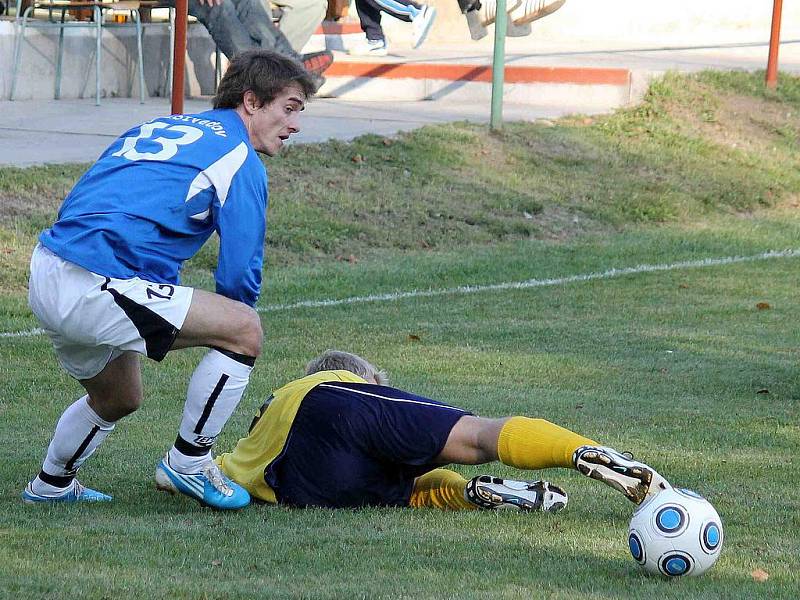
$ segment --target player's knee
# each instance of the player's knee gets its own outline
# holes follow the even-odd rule
[[[97,414],[103,418],[113,422],[134,412],[141,406],[143,398],[141,388],[137,386],[131,386],[129,387],[122,387],[110,393],[102,393],[96,391],[90,395],[90,404]]]
[[[260,318],[257,312],[251,308],[244,305],[240,312],[236,329],[236,343],[238,347],[231,349],[247,356],[256,357],[260,356],[262,351],[263,337],[263,331]]]
[[[128,415],[139,409],[142,403],[143,398],[141,393],[137,390],[131,390],[133,391],[122,393],[117,400],[117,407],[122,416]]]
[[[498,459],[498,441],[501,430],[507,419],[491,419],[482,417],[478,417],[475,423],[475,444],[483,462],[490,462]]]

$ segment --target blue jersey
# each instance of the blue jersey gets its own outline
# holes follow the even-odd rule
[[[215,231],[220,237],[220,249],[215,277],[217,293],[253,306],[260,292],[267,205],[267,178],[264,166],[250,143],[244,123],[233,109],[219,109],[193,115],[174,115],[156,119],[127,131],[110,146],[76,184],[61,206],[56,223],[40,235],[41,243],[62,258],[100,275],[124,279],[138,277],[151,282],[177,284],[183,262],[195,254]]]

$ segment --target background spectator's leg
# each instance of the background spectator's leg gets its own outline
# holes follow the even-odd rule
[[[283,11],[279,25],[280,30],[287,39],[296,52],[300,52],[324,18],[327,8],[327,0],[279,0],[273,3],[280,7]],[[271,11],[269,0],[262,0],[268,13]]]

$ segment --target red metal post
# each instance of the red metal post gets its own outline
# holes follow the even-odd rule
[[[176,0],[174,52],[173,62],[172,103],[172,114],[183,114],[184,98],[185,72],[185,64],[187,37],[188,0]]]
[[[766,85],[768,88],[775,89],[777,85],[778,63],[778,54],[780,39],[781,13],[782,11],[782,0],[774,0],[768,62],[766,73]]]

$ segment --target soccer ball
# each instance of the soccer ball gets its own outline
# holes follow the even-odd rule
[[[647,572],[671,577],[700,575],[711,567],[719,557],[723,542],[723,531],[721,519],[712,505],[700,495],[690,490],[674,488],[662,491],[642,504],[635,512],[630,523],[628,535],[629,548],[633,557]]]

